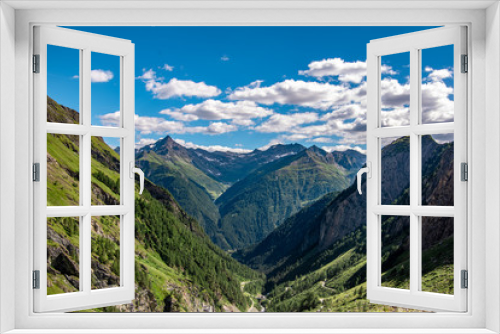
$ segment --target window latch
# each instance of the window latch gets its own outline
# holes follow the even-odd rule
[[[137,173],[139,175],[140,181],[140,189],[139,194],[142,194],[144,189],[144,173],[140,168],[136,168],[134,165],[134,162],[130,162],[129,166],[130,172],[130,177],[131,179],[135,179],[135,175],[133,174]]]
[[[361,186],[362,177],[362,174],[365,173],[367,174],[367,178],[371,178],[372,175],[371,170],[371,162],[367,162],[366,165],[366,167],[360,169],[357,174],[357,188],[358,192],[361,196],[362,193]]]

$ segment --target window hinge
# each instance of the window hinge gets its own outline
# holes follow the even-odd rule
[[[40,289],[40,271],[38,270],[34,270],[33,273],[33,289]]]
[[[33,73],[40,73],[40,55],[38,54],[34,54],[33,57]]]
[[[468,181],[468,164],[466,163],[461,163],[461,181]]]
[[[468,55],[462,54],[461,57],[461,73],[468,73]]]
[[[467,289],[468,287],[468,271],[466,270],[462,270],[461,273],[461,288],[463,289]]]
[[[39,182],[40,180],[40,164],[38,163],[34,163],[33,166],[33,181],[35,182]]]

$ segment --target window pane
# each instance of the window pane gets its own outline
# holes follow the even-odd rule
[[[80,163],[79,149],[80,137],[76,135],[47,134],[47,206],[67,206],[80,205],[79,169]]]
[[[385,287],[390,287],[404,289],[409,289],[410,273],[410,218],[407,216],[382,216],[382,226],[381,230],[382,246],[381,254],[382,274],[381,285]]]
[[[454,219],[447,217],[421,217],[422,227],[422,291],[440,293],[454,295]]]
[[[430,135],[422,136],[421,141],[422,153],[422,205],[441,206],[454,206],[454,136],[452,132],[451,134]]]
[[[120,147],[120,138],[98,137],[92,137],[92,201],[92,205],[120,205],[120,155],[119,151]]]
[[[47,122],[64,123],[79,123],[80,86],[79,82],[80,62],[80,50],[51,45],[47,45],[47,102],[48,106],[47,113]]]
[[[408,51],[403,53],[383,56],[381,58],[381,88],[381,127],[404,126],[409,125],[410,119],[409,115],[410,95],[410,55]]]
[[[422,76],[421,90],[422,98],[422,104],[421,108],[423,124],[448,122],[453,122],[454,118],[454,75],[453,71],[454,65],[454,45],[450,45],[426,49],[421,50]]]
[[[410,201],[409,187],[410,177],[410,162],[409,164],[410,141],[409,137],[403,137],[399,138],[394,137],[390,138],[381,138],[382,153],[381,162],[381,205],[409,205]]]
[[[91,278],[92,289],[102,289],[120,286],[120,216],[103,216],[99,217],[92,217],[91,245],[92,251],[92,280]]]
[[[50,295],[79,291],[79,258],[80,254],[79,249],[79,240],[80,217],[62,217],[58,218],[47,218],[47,294]]]
[[[91,112],[92,116],[91,125],[98,125],[119,127],[121,123],[120,108],[120,57],[96,52],[92,52],[91,59],[92,66],[91,75]]]

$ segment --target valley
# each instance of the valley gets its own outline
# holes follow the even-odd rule
[[[248,153],[218,152],[184,147],[167,136],[136,151],[136,163],[146,174],[145,192],[140,197],[136,191],[136,300],[131,304],[88,310],[94,312],[407,312],[414,310],[370,304],[366,297],[366,196],[357,194],[354,175],[365,164],[365,155],[353,150],[328,152],[316,146],[306,147],[298,144],[278,145]],[[48,222],[48,290],[51,295],[79,290],[79,237],[78,218],[51,218]],[[49,206],[77,205],[79,201],[79,138],[74,136],[48,134],[48,172],[47,197]],[[423,283],[431,292],[453,293],[453,220],[430,217],[421,225],[427,237],[423,243]],[[453,205],[453,142],[439,144],[429,135],[422,138],[422,201],[431,205]],[[94,217],[92,224],[92,288],[101,289],[119,285],[119,225],[114,217]],[[383,282],[388,286],[404,288],[409,284],[409,227],[405,218],[383,216]],[[119,204],[119,149],[110,147],[101,137],[92,137],[92,205]],[[404,136],[386,145],[382,152],[382,200],[394,204],[407,204],[409,199],[409,140]],[[78,113],[48,98],[48,121],[77,123]]]

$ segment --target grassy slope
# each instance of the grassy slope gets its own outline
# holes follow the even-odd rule
[[[147,181],[144,194],[136,197],[136,299],[133,305],[124,305],[91,311],[202,311],[204,306],[212,306],[218,311],[224,307],[245,310],[250,306],[250,299],[240,290],[240,282],[263,279],[261,275],[235,261],[212,243],[199,225],[182,210],[166,190]],[[49,254],[48,275],[49,294],[77,291],[78,283],[78,219],[52,219],[49,223],[48,249]],[[78,205],[78,145],[77,138],[55,135],[48,135],[49,170],[48,205]],[[94,288],[104,288],[116,285],[118,280],[119,236],[119,226],[109,217],[94,217],[92,225],[92,266],[93,272],[92,283]],[[96,136],[92,141],[92,200],[93,204],[110,204],[119,200],[119,174],[117,170],[119,155]],[[58,111],[64,108],[51,101],[50,106]]]

